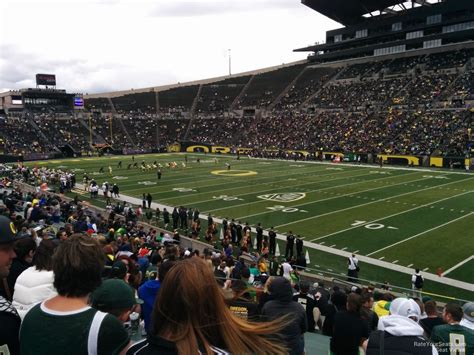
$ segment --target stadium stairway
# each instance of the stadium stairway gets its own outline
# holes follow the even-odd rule
[[[132,139],[127,129],[126,128],[125,124],[123,122],[122,117],[118,118],[119,123],[123,131],[126,135],[127,136],[127,140],[132,144],[132,146],[136,148],[137,147],[133,140]]]
[[[347,66],[338,72],[332,77],[328,80],[317,90],[311,95],[300,105],[299,109],[301,109],[304,107],[308,106],[309,103],[313,101],[313,99],[319,95],[319,93],[331,83],[339,78],[345,71],[349,69],[349,67]]]
[[[276,98],[267,108],[268,111],[271,111],[280,101],[291,89],[296,83],[303,74],[304,74],[308,67],[306,65],[301,71],[287,86]]]
[[[193,101],[190,111],[190,119],[183,138],[185,142],[186,141],[187,141],[189,133],[194,122],[195,118],[196,107],[197,107],[203,86],[203,84],[200,84],[198,90],[198,91]]]
[[[159,115],[160,111],[159,94],[159,92],[157,91],[155,91],[155,104],[156,114]]]
[[[111,108],[113,114],[116,114],[117,112],[112,100],[110,97],[107,97],[107,99]]]
[[[136,146],[126,128],[123,122],[121,117],[117,117],[117,112],[112,100],[110,97],[107,97],[107,99],[112,109],[112,115],[116,117],[114,118],[119,120],[118,121],[122,129],[126,136],[128,141],[132,144],[132,146],[136,148]]]
[[[231,111],[235,109],[235,108],[241,100],[241,99],[245,94],[253,81],[255,77],[255,75],[252,75],[252,76],[250,79],[243,88],[241,92],[236,97],[232,103],[229,108],[229,111]]]
[[[91,131],[94,138],[95,142],[101,144],[105,144],[106,142],[104,138],[93,130],[91,130],[89,126],[80,115],[77,118],[80,124],[85,128],[86,128],[89,133],[89,135]]]
[[[330,337],[326,336],[316,333],[311,333],[307,332],[304,337],[305,339],[305,346],[306,354],[328,354],[329,352]]]
[[[50,141],[41,129],[36,123],[30,115],[27,112],[25,116],[30,124],[35,130],[43,140],[45,142],[50,142]],[[55,151],[60,152],[60,149],[55,145],[53,145]]]
[[[466,65],[459,70],[456,77],[444,90],[438,97],[439,99],[434,102],[446,101],[448,99],[449,102],[451,98],[448,98],[444,95],[443,95],[445,92],[448,93],[450,92],[452,88],[456,86],[458,83],[458,82],[467,71],[468,73],[468,65],[466,62]]]

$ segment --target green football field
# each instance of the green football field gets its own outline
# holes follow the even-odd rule
[[[119,184],[121,194],[141,198],[142,194],[150,192],[155,202],[170,206],[197,207],[201,213],[210,213],[217,218],[226,218],[254,225],[261,223],[264,228],[274,227],[282,236],[290,230],[304,239],[312,271],[316,273],[328,273],[343,278],[347,268],[345,252],[355,252],[361,259],[361,278],[382,282],[386,280],[393,285],[410,288],[410,275],[406,270],[417,267],[433,276],[441,270],[445,275],[426,280],[424,290],[432,293],[473,300],[472,288],[460,287],[449,279],[473,285],[474,281],[474,175],[444,170],[379,168],[375,166],[353,166],[338,164],[251,159],[243,157],[238,161],[235,156],[218,156],[180,153],[135,156],[135,162],[158,162],[164,165],[173,161],[177,162],[177,168],[163,168],[162,180],[157,180],[156,170],[146,171],[137,168],[127,169],[127,165],[132,162],[131,156],[42,161],[35,164],[64,169],[75,169],[78,182],[82,182],[82,172],[87,172],[100,184],[104,181]],[[284,252],[284,242],[279,245],[280,252]],[[108,171],[109,164],[113,170],[111,176]],[[118,161],[122,161],[122,168],[118,168]],[[98,173],[101,166],[106,173]],[[104,201],[95,201],[100,207]],[[188,162],[183,167],[186,155]],[[232,166],[227,170],[226,163]]]

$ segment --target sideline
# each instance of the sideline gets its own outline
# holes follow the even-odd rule
[[[423,277],[428,280],[447,285],[474,292],[474,284],[469,283],[425,272],[422,272]],[[397,271],[409,275],[413,275],[413,269],[380,260],[377,260],[366,256],[358,255],[359,260],[365,263],[384,268]],[[307,241],[304,241],[304,245],[307,247],[339,256],[347,258],[351,256],[352,252],[348,252]],[[142,201],[141,199],[121,194],[119,199],[135,205],[142,205]],[[165,208],[170,211],[172,211],[174,207],[154,202],[152,202],[152,209],[160,208],[161,212]],[[277,239],[284,241],[286,241],[286,235],[277,233]],[[198,216],[202,219],[207,220],[208,215],[202,213]],[[222,224],[222,219],[216,217],[212,217],[217,223]],[[84,188],[83,183],[77,183],[76,187],[83,190]],[[255,228],[251,227],[251,231],[255,233]],[[264,235],[268,236],[268,231],[264,231]]]

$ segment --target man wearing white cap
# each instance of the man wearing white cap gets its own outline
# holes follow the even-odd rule
[[[469,302],[465,304],[464,303],[463,309],[464,315],[462,321],[461,319],[460,325],[464,326],[472,330],[474,330],[474,302]]]
[[[386,316],[380,318],[377,331],[372,332],[368,340],[365,344],[366,348],[366,355],[377,355],[382,353],[386,355],[438,355],[438,351],[423,335],[424,330],[418,323],[421,316],[421,310],[417,303],[412,299],[398,298],[391,302],[390,309],[390,315]]]

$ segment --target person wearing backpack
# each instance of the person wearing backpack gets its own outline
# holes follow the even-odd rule
[[[421,295],[424,282],[424,279],[420,272],[419,268],[415,269],[415,274],[412,275],[411,283],[412,282],[413,297],[421,299]]]

